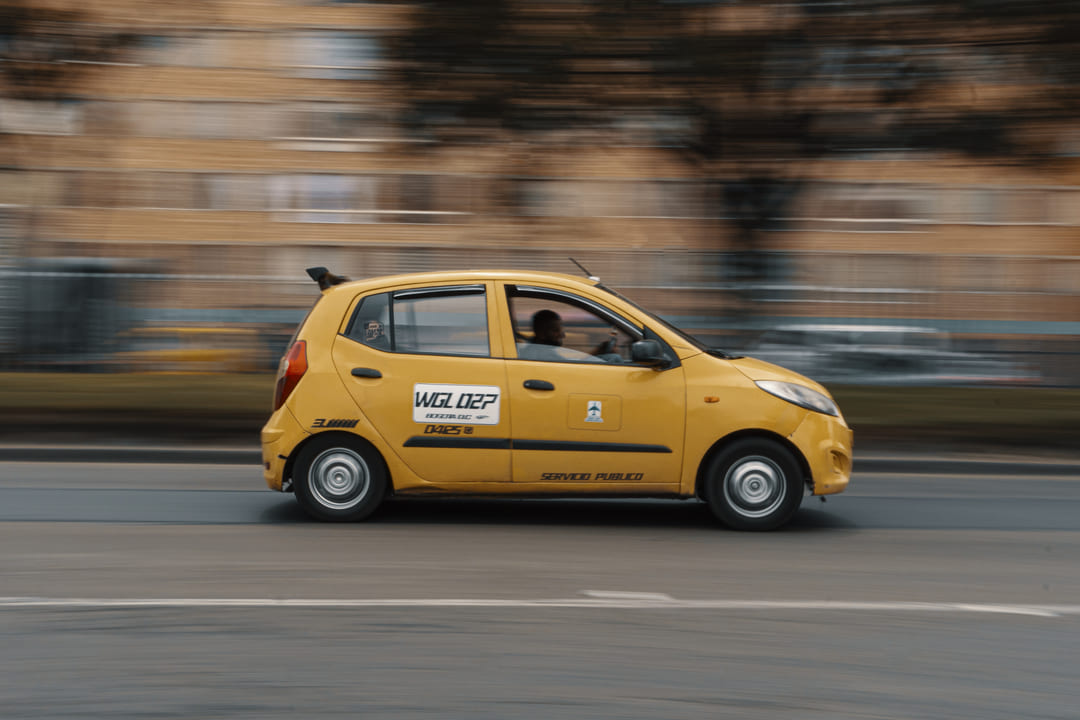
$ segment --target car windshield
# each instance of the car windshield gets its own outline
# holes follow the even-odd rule
[[[705,352],[717,353],[727,356],[727,354],[716,348],[711,348],[703,344],[701,341],[655,314],[639,305],[633,301],[607,286],[597,283],[595,287],[609,293],[632,306],[637,310],[667,329],[673,332],[692,346],[700,351]]]

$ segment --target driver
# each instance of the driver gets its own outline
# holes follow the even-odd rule
[[[565,336],[561,318],[555,311],[548,309],[543,309],[536,312],[532,318],[533,337],[531,343],[552,346],[562,346]]]
[[[621,361],[621,357],[614,353],[616,341],[616,331],[612,327],[612,337],[598,345],[591,355],[567,348],[562,348],[565,336],[562,320],[558,313],[549,309],[542,309],[533,314],[532,321],[533,337],[528,344],[519,346],[519,357],[524,359],[557,361],[576,360],[593,362],[614,361]],[[593,357],[599,355],[605,357]]]

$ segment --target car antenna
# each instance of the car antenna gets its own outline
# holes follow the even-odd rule
[[[591,274],[584,266],[573,258],[569,257],[568,259],[576,265],[581,271],[585,273],[589,280],[599,282],[600,278]]]

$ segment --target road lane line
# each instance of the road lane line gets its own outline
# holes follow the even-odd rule
[[[544,599],[450,598],[307,599],[301,598],[71,598],[49,597],[0,597],[0,609],[11,608],[259,608],[381,608],[582,608],[605,609],[663,609],[749,611],[817,611],[1000,614],[1052,618],[1068,615],[1080,615],[1080,605],[1056,605],[886,601],[781,601],[759,600],[683,600],[659,593],[624,593],[585,591],[585,597]]]
[[[668,594],[649,592],[609,591],[584,590],[581,595],[595,599],[613,601],[628,600],[654,603],[658,602],[667,603],[673,603],[678,602]]]

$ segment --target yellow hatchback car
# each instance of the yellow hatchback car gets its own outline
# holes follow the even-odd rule
[[[805,496],[839,493],[848,485],[852,463],[852,432],[823,386],[781,367],[711,349],[595,280],[554,273],[485,271],[412,274],[350,282],[321,268],[308,269],[323,293],[299,328],[279,367],[273,413],[261,433],[265,478],[270,489],[294,492],[302,507],[315,518],[333,521],[359,520],[371,514],[386,496],[444,495],[601,496],[701,498],[724,525],[741,530],[770,530],[787,523]]]

